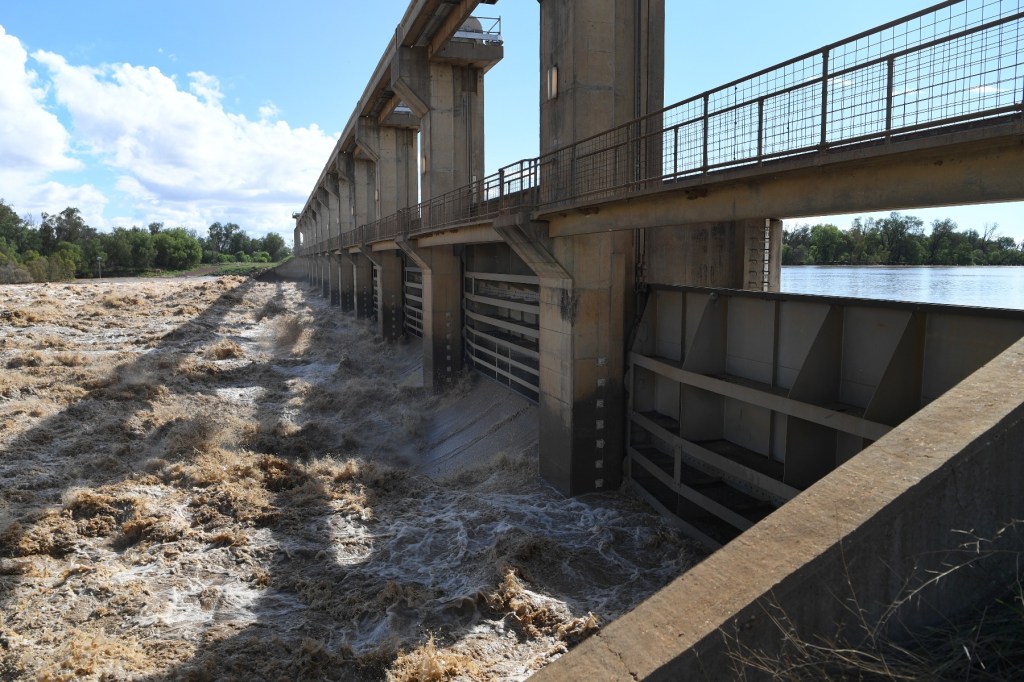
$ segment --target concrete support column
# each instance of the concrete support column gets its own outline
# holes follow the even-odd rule
[[[359,155],[373,161],[372,181],[375,206],[374,214],[378,217],[388,216],[417,203],[417,168],[416,133],[414,128],[380,125],[373,119],[365,117],[359,119],[356,131],[356,142]]]
[[[333,306],[341,306],[341,270],[338,266],[338,257],[333,254],[327,256],[327,265],[329,273],[330,285],[330,304]]]
[[[778,291],[780,286],[782,221],[774,219],[755,219],[646,229],[647,281],[661,284],[704,286],[740,289]]]
[[[386,341],[396,341],[404,335],[403,281],[404,277],[402,252],[397,250],[385,250],[366,254],[377,265],[377,280],[379,307],[377,322],[378,333]]]
[[[375,159],[366,155],[358,148],[353,160],[353,204],[352,224],[353,230],[377,219],[377,199],[378,195],[376,187],[376,166]]]
[[[540,150],[542,155],[663,108],[664,94],[664,0],[545,0],[541,3],[540,32]]]
[[[480,179],[484,176],[484,72],[500,59],[503,53],[500,46],[473,45],[472,54],[460,55],[457,51],[469,48],[451,42],[445,49],[447,61],[430,61],[426,48],[400,47],[392,64],[392,87],[420,119],[420,150],[422,157],[420,183],[422,199],[430,199]]]
[[[399,246],[422,271],[423,290],[423,357],[424,383],[432,385],[435,391],[440,391],[449,385],[461,371],[463,351],[462,347],[461,312],[462,278],[461,258],[451,246],[419,248],[404,240],[399,240]]]
[[[315,263],[312,256],[311,248],[312,244],[311,229],[311,220],[309,214],[305,213],[301,219],[302,223],[302,230],[306,264],[307,264],[307,286],[312,287],[315,280]]]
[[[627,232],[614,232],[548,239],[545,224],[509,224],[495,226],[512,249],[536,272],[540,280],[540,474],[565,494],[571,495],[616,488],[621,483],[624,446],[624,372],[627,325],[633,314],[633,235]]]
[[[373,316],[373,299],[372,274],[373,262],[362,253],[358,252],[349,252],[348,258],[352,266],[354,293],[354,308],[358,318],[367,318]]]
[[[324,221],[322,215],[322,208],[319,201],[313,201],[314,235],[313,244],[314,248],[314,252],[319,254],[321,250],[321,242],[323,238],[323,229]]]
[[[324,257],[327,276],[328,287],[326,293],[330,306],[339,305],[340,299],[340,271],[335,265],[335,255],[329,254]]]
[[[332,268],[337,271],[339,280],[339,302],[343,312],[351,312],[355,309],[354,282],[354,276],[352,263],[347,253],[343,253],[332,258]]]

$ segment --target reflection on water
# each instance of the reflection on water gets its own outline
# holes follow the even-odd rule
[[[1024,267],[1013,266],[787,266],[782,268],[781,288],[783,292],[875,299],[910,301],[971,306],[1024,309]]]

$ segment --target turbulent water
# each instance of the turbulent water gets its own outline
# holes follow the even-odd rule
[[[536,407],[498,386],[469,375],[443,397],[430,395],[421,388],[418,345],[383,345],[366,324],[343,315],[297,286],[228,278],[123,283],[23,285],[0,288],[0,577],[0,679],[523,679],[684,571],[695,558],[692,548],[648,509],[621,493],[565,499],[537,478]]]

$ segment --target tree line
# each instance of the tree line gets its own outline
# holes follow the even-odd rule
[[[37,225],[32,218],[19,216],[11,206],[0,199],[0,283],[67,280],[80,277],[133,275],[156,270],[189,270],[203,263],[248,262],[276,262],[292,254],[283,238],[275,232],[260,238],[252,238],[236,224],[216,222],[209,226],[205,237],[186,227],[166,228],[162,222],[152,222],[146,227],[117,227],[109,232],[101,232],[85,223],[78,208],[68,207],[56,214],[41,213],[41,222]]]
[[[845,231],[832,224],[803,225],[793,230],[784,231],[782,253],[783,265],[831,264],[870,265],[874,264],[937,265],[1024,265],[1024,240],[1018,245],[1012,237],[997,236],[997,224],[986,224],[981,233],[973,229],[959,230],[955,222],[948,219],[932,221],[930,234],[924,234],[924,221],[914,216],[892,212],[888,218],[857,220]]]

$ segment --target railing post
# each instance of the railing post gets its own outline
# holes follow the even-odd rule
[[[673,177],[678,177],[678,140],[679,128],[677,126],[673,128],[673,150],[672,154],[673,158]]]
[[[762,165],[764,132],[764,103],[765,99],[763,96],[758,99],[758,128],[757,153],[758,165]]]
[[[891,140],[893,104],[895,58],[891,56],[887,59],[887,82],[886,105],[885,136],[886,141]]]
[[[820,128],[819,147],[823,149],[827,146],[827,123],[828,101],[829,61],[829,52],[827,48],[822,51],[822,79],[820,121]]]
[[[705,93],[703,97],[703,109],[704,107],[703,117],[702,166],[702,172],[707,173],[709,168],[709,154],[708,149],[710,121],[709,108],[709,94]]]

